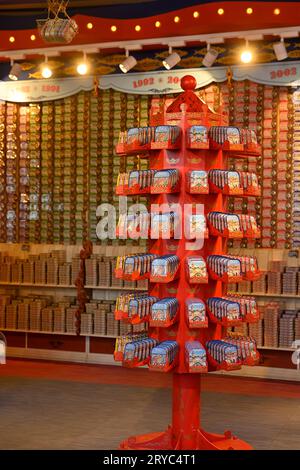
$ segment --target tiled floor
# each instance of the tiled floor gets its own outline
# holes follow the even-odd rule
[[[150,373],[146,371],[129,371],[114,367],[109,367],[57,364],[52,363],[11,361],[7,366],[0,366],[0,449],[108,449],[117,448],[121,440],[133,434],[164,430],[170,422],[171,404],[170,377]],[[241,438],[247,441],[257,449],[300,449],[300,386],[296,384],[289,384],[211,376],[204,379],[202,398],[202,425],[207,431],[220,432],[230,429]]]

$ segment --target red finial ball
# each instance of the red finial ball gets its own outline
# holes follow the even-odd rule
[[[185,75],[181,80],[181,88],[184,90],[193,90],[195,89],[197,85],[197,81],[196,80],[193,76],[189,75]]]

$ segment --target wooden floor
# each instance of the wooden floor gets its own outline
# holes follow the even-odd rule
[[[33,361],[10,360],[6,366],[0,366],[0,449],[113,449],[118,447],[120,441],[130,435],[163,430],[167,427],[171,419],[171,375],[167,374],[151,373],[147,370],[128,370],[118,367],[53,363]],[[202,379],[202,427],[208,431],[219,432],[229,429],[258,449],[300,449],[300,384],[209,375]]]

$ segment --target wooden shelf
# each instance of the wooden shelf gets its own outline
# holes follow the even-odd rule
[[[259,346],[257,346],[257,349],[267,350],[282,351],[293,352],[297,350],[293,348],[276,347]]]
[[[92,334],[88,335],[84,334],[84,335],[81,334],[81,336],[88,336],[88,337],[92,338],[96,337],[94,338],[106,338],[115,339],[119,336],[112,335],[108,335]]]
[[[24,287],[54,288],[75,289],[76,289],[76,286],[72,285],[40,284],[18,283],[4,282],[0,282],[0,286]],[[84,287],[87,289],[101,290],[110,291],[139,291],[143,292],[148,290],[146,288],[130,287],[124,287],[110,286],[106,287],[102,286],[95,286],[85,285]]]
[[[14,332],[27,333],[44,334],[61,335],[76,336],[76,333],[66,332],[60,332],[46,331],[34,330],[30,330],[14,329],[0,328],[0,331]]]
[[[5,332],[27,333],[30,334],[34,333],[35,334],[43,334],[58,335],[77,336],[76,333],[66,332],[60,332],[46,331],[34,330],[30,330],[12,329],[0,328],[0,331]],[[85,337],[93,337],[106,338],[115,339],[118,337],[114,335],[110,335],[90,334],[81,334],[78,336]]]
[[[281,294],[257,293],[251,292],[253,293],[246,293],[232,292],[227,293],[230,294],[237,294],[253,296],[258,297],[274,298],[291,299],[299,299],[300,301],[300,295],[288,294]]]
[[[139,291],[144,292],[148,290],[149,289],[144,288],[132,287],[123,287],[111,286],[107,287],[99,286],[95,286],[85,285],[84,287],[87,289],[101,290],[105,290],[110,291],[108,290],[115,291]]]
[[[68,285],[50,284],[39,284],[21,283],[1,282],[0,281],[0,286],[4,286],[23,287],[36,287],[55,288],[63,288],[76,289],[76,286],[72,285]]]

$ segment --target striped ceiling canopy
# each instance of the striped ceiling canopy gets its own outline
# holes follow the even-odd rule
[[[140,40],[143,47],[151,47],[151,40],[156,40],[155,45],[168,45],[171,39],[178,37],[185,38],[184,45],[190,45],[195,41],[202,41],[206,35],[222,33],[237,32],[235,38],[240,38],[238,32],[260,30],[270,32],[270,36],[277,31],[283,28],[296,30],[294,37],[298,36],[297,26],[300,30],[300,15],[299,0],[275,2],[271,1],[252,1],[236,0],[230,1],[196,0],[70,0],[68,6],[68,12],[76,21],[79,27],[79,33],[72,42],[72,46],[97,44],[102,50],[102,45],[107,43],[121,47],[125,44],[138,44]],[[38,0],[27,1],[15,0],[0,0],[0,58],[6,57],[19,51],[33,49],[35,54],[38,50],[48,47],[39,36],[36,26],[36,20],[47,18],[47,2]]]

